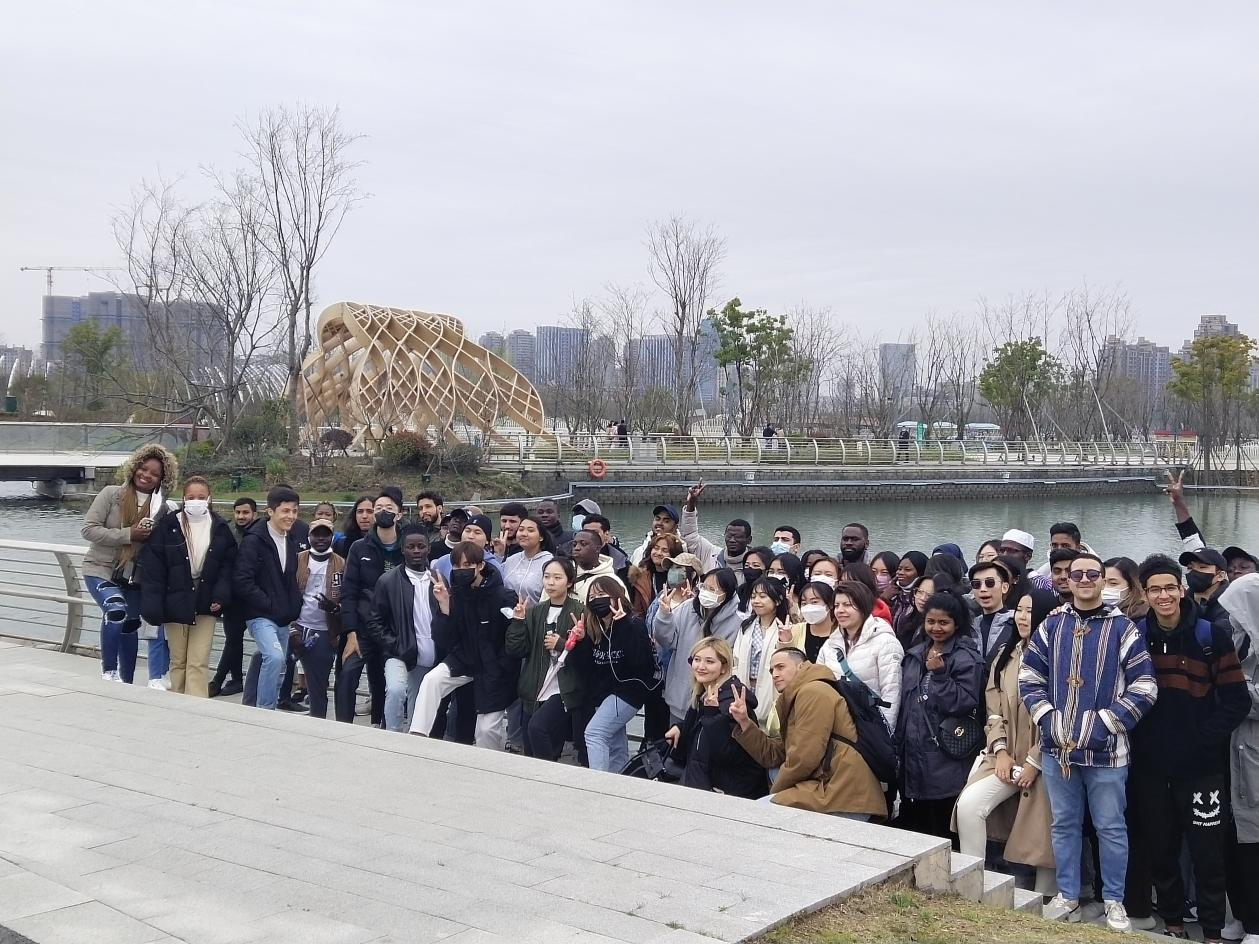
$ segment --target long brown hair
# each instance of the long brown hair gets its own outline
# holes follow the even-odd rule
[[[619,601],[621,608],[628,614],[630,610],[630,604],[623,586],[617,578],[605,575],[594,578],[587,589],[587,601],[582,619],[585,626],[586,635],[591,638],[592,643],[597,645],[602,642],[605,630],[601,620],[591,610],[588,603],[590,591],[596,589],[602,591],[615,604]],[[611,616],[607,625],[611,625]]]

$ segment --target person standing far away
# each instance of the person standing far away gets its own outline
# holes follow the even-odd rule
[[[337,721],[353,723],[357,693],[363,670],[367,671],[370,694],[370,720],[373,726],[383,727],[385,692],[384,659],[369,637],[360,637],[359,632],[365,625],[369,614],[375,586],[384,574],[403,565],[400,519],[401,511],[401,491],[394,486],[385,486],[376,500],[374,524],[370,532],[352,546],[347,559],[341,595],[341,611],[343,634],[342,667],[336,683],[335,708]]]
[[[1069,580],[1074,602],[1052,613],[1033,635],[1026,648],[1019,681],[1021,697],[1031,719],[1040,727],[1043,763],[1042,772],[1052,811],[1051,834],[1059,892],[1052,904],[1066,911],[1068,921],[1080,922],[1080,859],[1084,815],[1086,803],[1097,834],[1107,927],[1124,933],[1132,928],[1123,903],[1128,863],[1128,835],[1125,817],[1131,732],[1152,707],[1158,694],[1153,665],[1140,630],[1119,611],[1102,603],[1104,565],[1096,555],[1082,554],[1073,563]]]
[[[239,605],[230,601],[223,611],[224,644],[215,674],[208,686],[209,697],[229,696],[243,692],[244,673],[243,662],[243,639],[246,627]],[[228,525],[238,548],[246,532],[257,518],[257,502],[250,497],[238,497],[233,505],[233,519]]]
[[[697,556],[701,561],[700,569],[705,572],[715,569],[728,568],[734,572],[741,587],[743,582],[743,562],[752,538],[752,527],[745,519],[733,519],[727,524],[724,534],[724,549],[720,549],[700,534],[697,505],[706,486],[702,479],[689,490],[683,512],[679,532],[688,552]]]
[[[138,654],[139,630],[141,626],[139,553],[168,507],[166,497],[178,483],[178,463],[174,455],[158,444],[148,444],[135,451],[120,468],[120,484],[102,487],[87,511],[81,533],[89,545],[83,564],[85,586],[102,611],[101,650],[103,679],[132,683]],[[150,640],[148,669],[152,686],[165,688],[159,680],[165,674],[167,654],[164,634],[159,630],[159,640]]]
[[[854,522],[845,526],[841,533],[841,558],[845,563],[864,562],[869,543],[869,530],[864,524]]]
[[[1132,731],[1131,748],[1129,839],[1131,846],[1126,903],[1138,918],[1149,917],[1151,876],[1168,937],[1183,936],[1185,889],[1181,868],[1182,845],[1187,845],[1194,873],[1199,921],[1206,943],[1219,942],[1226,918],[1225,850],[1229,819],[1227,765],[1229,739],[1250,711],[1251,701],[1230,630],[1211,625],[1182,587],[1182,570],[1170,557],[1156,553],[1140,564],[1139,580],[1151,607],[1148,615],[1137,624],[1153,661],[1159,691],[1156,703]]]
[[[1010,556],[1021,560],[1028,580],[1034,588],[1053,593],[1054,589],[1052,581],[1047,574],[1039,574],[1028,572],[1033,554],[1035,541],[1033,535],[1028,532],[1017,529],[1009,529],[1001,539],[999,550],[1001,556]]]
[[[246,624],[261,658],[255,702],[258,708],[275,710],[286,665],[290,625],[299,617],[302,607],[302,597],[297,580],[298,547],[292,531],[299,514],[300,500],[299,494],[286,486],[275,486],[267,493],[268,519],[255,522],[246,533],[237,554],[233,593],[241,600]]]
[[[208,698],[208,664],[216,623],[230,597],[237,544],[226,522],[211,511],[209,483],[201,476],[193,476],[184,481],[182,510],[163,516],[141,552],[140,564],[145,576],[141,586],[141,613],[152,625],[164,625],[171,654],[171,692]]]

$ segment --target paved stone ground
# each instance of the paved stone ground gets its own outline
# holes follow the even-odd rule
[[[0,926],[41,944],[245,944],[249,942],[352,944],[448,941],[457,944],[644,942],[683,944],[737,940],[904,870],[942,843],[929,837],[442,742],[100,681],[96,661],[0,641]]]

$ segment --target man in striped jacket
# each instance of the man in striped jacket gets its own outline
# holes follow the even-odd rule
[[[1073,602],[1053,612],[1029,640],[1020,675],[1020,694],[1030,717],[1041,729],[1044,779],[1052,810],[1051,838],[1055,857],[1059,894],[1054,903],[1066,910],[1068,921],[1080,921],[1080,857],[1084,811],[1086,802],[1098,837],[1107,925],[1115,931],[1131,930],[1123,904],[1129,847],[1125,817],[1130,732],[1154,704],[1158,693],[1152,664],[1142,633],[1117,609],[1105,605],[1100,598],[1105,567],[1097,555],[1081,551],[1072,563],[1068,579]]]

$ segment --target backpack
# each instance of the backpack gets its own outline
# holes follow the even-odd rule
[[[827,681],[844,699],[857,730],[856,742],[832,732],[823,763],[823,771],[829,776],[834,742],[838,741],[855,749],[863,759],[877,780],[886,784],[896,784],[899,770],[899,760],[894,737],[881,710],[887,706],[865,683],[845,675],[833,681]]]

